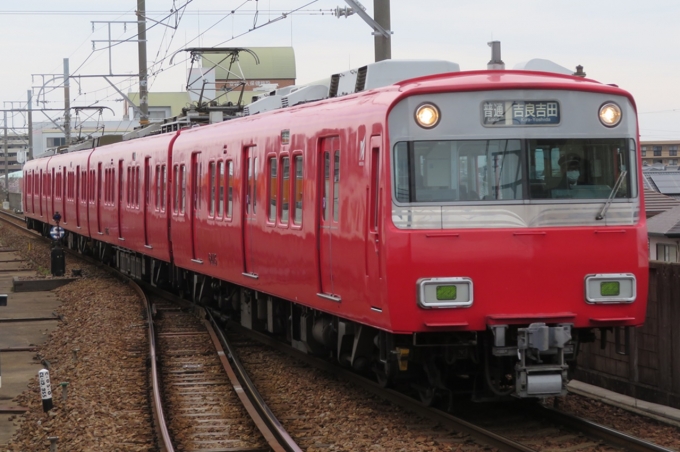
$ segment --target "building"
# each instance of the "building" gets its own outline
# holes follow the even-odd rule
[[[649,239],[649,246],[650,260],[657,260],[669,262],[678,262],[678,246],[680,243],[680,205],[655,216],[648,220],[647,224]]]
[[[0,177],[0,183],[4,188],[4,176],[6,173],[10,173],[21,170],[23,163],[25,162],[28,151],[28,134],[19,134],[8,131],[6,141],[6,143],[4,134],[0,136]],[[7,150],[7,166],[5,163],[5,145]]]
[[[678,155],[678,151],[680,147],[680,140],[674,141],[651,141],[641,142],[641,155],[643,163],[643,166],[662,165],[667,166],[678,166],[680,157]]]

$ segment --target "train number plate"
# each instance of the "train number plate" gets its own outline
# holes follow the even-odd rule
[[[558,125],[560,122],[560,104],[556,101],[525,101],[513,100],[511,101],[487,101],[483,102],[481,107],[482,125],[489,127],[535,126],[548,125]]]

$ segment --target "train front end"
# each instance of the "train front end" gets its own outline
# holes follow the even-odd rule
[[[633,99],[623,90],[582,78],[523,71],[482,71],[439,76],[404,83],[388,118],[390,149],[388,158],[390,190],[386,237],[387,287],[393,336],[390,359],[384,359],[386,375],[397,376],[410,365],[427,376],[426,393],[467,387],[479,396],[544,397],[565,394],[569,369],[581,343],[594,340],[597,331],[642,325],[645,316],[648,280],[648,256],[635,105]]]

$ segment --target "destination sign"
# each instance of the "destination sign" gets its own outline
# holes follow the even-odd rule
[[[484,101],[481,106],[482,122],[484,126],[498,127],[521,126],[556,125],[560,123],[560,109],[558,101],[515,101]]]

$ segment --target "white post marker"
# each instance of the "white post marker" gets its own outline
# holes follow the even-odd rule
[[[44,412],[47,412],[53,408],[52,394],[51,387],[49,372],[46,368],[39,371],[39,377],[40,389]]]

